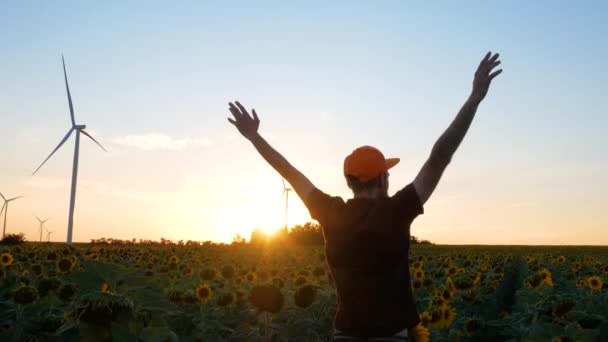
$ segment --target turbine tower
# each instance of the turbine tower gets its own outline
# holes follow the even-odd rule
[[[42,242],[42,237],[43,225],[47,220],[48,222],[48,218],[44,220],[41,220],[37,215],[36,217],[40,224],[39,228],[40,232],[40,242]]]
[[[53,231],[49,231],[49,230],[45,228],[45,229],[47,232],[47,242],[50,242],[50,236]]]
[[[8,210],[8,206],[10,202],[23,197],[24,196],[20,196],[8,199],[3,196],[0,192],[0,196],[4,202],[4,203],[1,210],[0,211],[0,218],[2,214],[4,211],[4,220],[2,238],[4,238],[5,237],[6,229],[7,216]]]
[[[283,184],[283,194],[285,194],[285,201],[286,205],[285,212],[285,230],[289,229],[288,228],[288,203],[289,191],[292,191],[292,189],[287,187],[285,182],[283,178],[282,180]]]
[[[82,133],[94,142],[103,150],[107,152],[103,146],[88,133],[85,131],[86,125],[76,125],[73,106],[68,83],[64,59],[62,54],[62,59],[65,83],[69,106],[72,126],[65,136],[57,146],[35,171],[32,175],[34,175],[68,139],[72,132],[76,131],[75,146],[73,164],[71,190],[68,221],[67,240],[67,244],[72,244],[73,223],[75,204],[76,191],[79,155],[80,135]]]

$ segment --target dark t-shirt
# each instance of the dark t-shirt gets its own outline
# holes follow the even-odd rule
[[[412,291],[408,259],[410,234],[410,225],[414,219],[424,211],[413,185],[409,184],[393,196],[379,199],[355,198],[345,201],[340,197],[333,197],[317,189],[313,190],[304,201],[313,219],[317,220],[322,227],[325,240],[325,250],[329,267],[336,284],[338,299],[338,305],[334,323],[335,328],[347,334],[366,336],[387,336],[419,324],[419,318]]]

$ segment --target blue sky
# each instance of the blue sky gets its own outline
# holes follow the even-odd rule
[[[23,231],[33,240],[37,227],[33,214],[52,217],[48,224],[58,241],[65,238],[73,140],[69,141],[34,178],[29,176],[70,127],[60,56],[64,53],[77,117],[110,151],[105,154],[89,141],[82,142],[74,237],[78,242],[102,236],[230,241],[236,232],[247,236],[256,225],[271,230],[284,222],[280,178],[227,121],[227,102],[237,99],[260,114],[262,135],[324,191],[346,197],[350,195],[341,174],[342,159],[357,146],[369,144],[403,160],[391,173],[391,194],[413,179],[440,133],[447,127],[469,93],[475,68],[487,50],[500,52],[505,72],[494,82],[468,134],[422,216],[415,221],[412,234],[441,243],[608,244],[607,179],[606,101],[607,4],[587,1],[584,6],[564,1],[490,3],[476,2],[417,4],[398,1],[374,2],[179,2],[97,2],[12,2],[4,5],[0,17],[3,52],[0,56],[0,113],[1,117],[0,192],[27,196],[10,206],[8,231]],[[296,196],[290,198],[290,222],[299,223],[311,219]]]

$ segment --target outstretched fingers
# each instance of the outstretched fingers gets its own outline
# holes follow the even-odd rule
[[[502,71],[504,70],[500,69],[494,72],[489,75],[489,79],[491,80],[495,77],[502,73]]]
[[[251,117],[245,108],[240,102],[236,101],[235,102],[236,104],[240,110],[240,111],[243,116],[247,116],[249,118]]]

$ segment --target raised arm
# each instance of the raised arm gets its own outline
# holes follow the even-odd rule
[[[247,111],[237,100],[235,103],[229,103],[229,109],[235,119],[228,118],[228,121],[234,125],[245,138],[249,140],[264,159],[285,179],[291,184],[300,198],[304,200],[315,188],[313,184],[298,170],[294,167],[277,151],[258,133],[260,121],[254,108],[252,111],[252,117]]]
[[[413,183],[419,198],[422,204],[426,202],[433,192],[437,185],[445,169],[450,162],[453,155],[462,141],[467,132],[474,117],[479,104],[485,97],[488,91],[492,79],[501,73],[502,69],[492,72],[493,69],[500,64],[498,53],[493,55],[489,51],[481,62],[475,74],[472,92],[467,100],[445,132],[441,135],[434,145],[429,157],[416,177]]]

